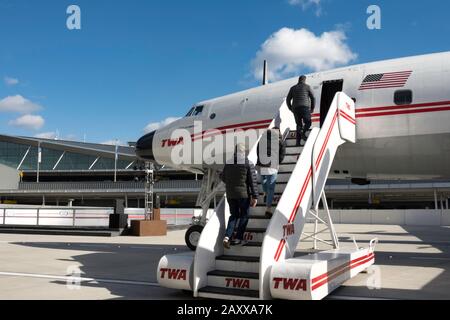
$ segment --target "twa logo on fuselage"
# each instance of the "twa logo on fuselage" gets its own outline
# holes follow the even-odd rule
[[[184,143],[184,139],[185,138],[181,137],[178,139],[174,140],[170,139],[166,139],[162,140],[162,148],[170,147],[174,147],[176,146]]]
[[[231,288],[248,289],[250,288],[250,280],[246,279],[241,279],[227,278],[226,281],[226,287],[228,288],[233,287]]]
[[[274,283],[274,289],[281,289],[295,291],[307,291],[307,280],[303,279],[280,278],[275,278],[273,279]]]
[[[179,269],[172,269],[166,268],[162,268],[160,269],[161,275],[161,279],[178,280],[182,280],[186,281],[187,279],[187,270]]]

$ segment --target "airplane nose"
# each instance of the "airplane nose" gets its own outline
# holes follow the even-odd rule
[[[154,131],[139,139],[136,144],[136,155],[140,158],[145,159],[143,160],[155,161],[155,159],[153,151],[153,142],[156,131]]]

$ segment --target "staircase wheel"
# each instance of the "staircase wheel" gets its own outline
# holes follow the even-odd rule
[[[185,235],[185,241],[187,246],[193,251],[195,251],[197,247],[200,237],[204,227],[200,225],[192,225],[187,231]]]

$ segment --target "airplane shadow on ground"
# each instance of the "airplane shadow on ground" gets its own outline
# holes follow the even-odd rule
[[[57,260],[70,262],[66,266],[77,266],[82,274],[64,274],[68,270],[62,270],[58,276],[74,276],[73,281],[76,277],[97,279],[97,281],[82,281],[80,289],[87,288],[99,288],[106,289],[116,299],[134,299],[138,300],[155,299],[192,299],[192,294],[187,292],[167,289],[151,285],[157,283],[157,269],[160,258],[164,255],[189,251],[186,246],[127,244],[79,243],[48,243],[38,242],[34,243],[13,243],[17,245],[40,249],[77,251],[68,259],[61,258]],[[55,280],[51,283],[67,286],[69,281]],[[68,284],[73,285],[72,278]],[[86,254],[79,253],[86,250]]]

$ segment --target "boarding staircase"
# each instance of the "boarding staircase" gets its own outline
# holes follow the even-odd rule
[[[167,275],[157,274],[160,284],[167,287],[192,290],[195,297],[222,299],[270,299],[275,298],[298,299],[322,299],[342,283],[374,263],[374,242],[366,249],[340,249],[338,240],[326,202],[324,187],[338,147],[346,142],[355,143],[356,127],[354,102],[343,93],[338,93],[333,101],[328,115],[321,129],[316,128],[312,129],[304,146],[296,147],[296,132],[290,132],[286,142],[287,146],[286,156],[280,167],[275,193],[274,214],[270,219],[265,216],[266,206],[261,192],[257,208],[251,208],[249,223],[244,238],[249,242],[243,246],[233,246],[228,250],[223,248],[222,241],[229,212],[226,198],[222,199],[203,231],[195,254],[191,258],[186,254],[179,256],[164,256],[160,262],[159,269],[175,272],[185,270],[185,282],[173,275],[171,280]],[[319,241],[333,246],[332,250],[298,258],[294,257],[297,246],[302,236],[314,239],[314,247]],[[313,218],[316,223],[313,234],[305,234],[303,230],[306,220]],[[330,233],[331,242],[319,238],[319,224],[323,224]],[[319,216],[319,205],[321,199],[326,213]]]
[[[262,191],[261,183],[259,183],[260,191],[257,208],[250,208],[249,223],[244,238],[248,243],[243,246],[233,246],[228,250],[224,250],[224,254],[216,258],[216,269],[207,273],[208,279],[208,286],[199,289],[199,297],[233,299],[250,299],[259,298],[259,273],[261,252],[265,234],[271,219],[266,217],[266,200]],[[277,206],[301,154],[304,146],[296,147],[296,131],[290,131],[286,141],[286,157],[280,165],[278,177],[276,185],[273,206]]]

